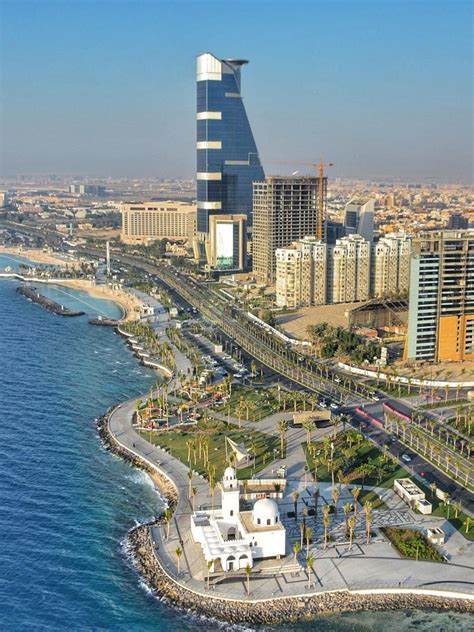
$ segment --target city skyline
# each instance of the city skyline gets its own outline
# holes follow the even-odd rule
[[[130,2],[112,3],[3,2],[2,135],[2,176],[29,173],[87,173],[105,177],[117,175],[171,177],[193,177],[195,166],[195,57],[206,50],[223,57],[243,57],[252,61],[242,83],[247,111],[266,174],[289,173],[299,168],[297,161],[316,162],[321,156],[335,162],[331,175],[349,178],[392,178],[463,182],[472,181],[472,159],[470,2],[450,3],[432,2],[375,4],[371,2],[301,3],[296,10],[282,3],[242,3],[238,14],[213,2],[182,2],[179,8],[167,2],[140,4],[140,13]],[[204,38],[199,25],[212,14],[210,34]],[[232,16],[232,29],[222,29]],[[288,161],[289,165],[277,166],[277,161]]]

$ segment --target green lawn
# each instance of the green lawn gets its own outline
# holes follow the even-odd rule
[[[351,484],[374,486],[391,488],[395,478],[406,477],[410,474],[389,456],[384,460],[382,452],[369,441],[363,438],[358,438],[358,433],[351,430],[339,434],[333,441],[334,447],[333,460],[336,480],[338,480],[338,473],[341,472],[345,481]],[[303,446],[310,471],[314,473],[316,459],[318,480],[331,481],[330,459],[326,459],[323,441],[313,444],[314,460],[306,442]],[[351,435],[354,440],[351,446],[347,439]],[[326,454],[330,454],[326,447]]]
[[[369,490],[362,490],[359,495],[358,501],[362,506],[368,501],[372,503],[373,509],[385,510],[389,508],[384,501],[380,499],[379,495],[375,491]]]
[[[286,391],[280,390],[280,402],[277,388],[257,388],[257,384],[250,386],[233,386],[231,396],[228,402],[216,410],[222,414],[229,414],[233,417],[239,417],[243,420],[258,421],[279,411],[285,410],[285,401],[287,411],[295,411],[295,405],[293,395]],[[296,411],[301,411],[305,408],[310,411],[310,405],[306,403],[295,393],[296,400]]]
[[[216,479],[220,480],[227,465],[226,458],[225,440],[226,436],[238,443],[244,443],[247,449],[255,448],[255,468],[251,465],[238,468],[239,478],[250,478],[261,470],[272,461],[275,448],[279,450],[280,442],[279,438],[254,430],[244,429],[240,430],[234,426],[218,420],[210,420],[206,422],[199,422],[197,426],[186,431],[174,430],[156,432],[151,434],[151,442],[169,450],[173,456],[188,465],[188,451],[187,442],[204,438],[209,440],[209,463],[216,466]],[[191,451],[191,468],[207,477],[207,467],[204,463],[204,455],[199,456],[199,449],[195,449],[196,462]],[[140,435],[150,442],[150,432],[144,431]],[[228,454],[232,452],[229,447]]]
[[[412,529],[387,527],[382,529],[382,531],[401,555],[402,557],[427,561],[431,561],[444,562],[443,558],[437,550],[426,538],[421,532]]]

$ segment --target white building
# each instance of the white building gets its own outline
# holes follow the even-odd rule
[[[201,545],[206,562],[212,562],[211,571],[218,571],[217,562],[225,572],[242,569],[248,565],[252,568],[255,559],[278,558],[286,554],[286,530],[281,522],[277,503],[268,497],[257,500],[252,511],[239,511],[240,487],[235,470],[229,466],[225,471],[221,486],[222,505],[220,509],[193,512],[191,519],[191,531],[195,542]]]
[[[407,293],[409,286],[411,243],[411,237],[403,233],[392,233],[383,236],[373,248],[373,296],[378,297],[395,296],[395,295]]]
[[[363,199],[356,199],[351,200],[345,207],[344,223],[346,231],[346,235],[356,234],[360,235],[369,242],[373,241],[375,198]]]
[[[410,478],[394,479],[394,490],[412,509],[416,509],[423,514],[432,514],[432,504],[425,499],[425,494]]]

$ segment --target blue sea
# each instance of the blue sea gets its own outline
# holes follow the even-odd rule
[[[131,468],[102,448],[96,434],[95,419],[116,401],[147,391],[156,378],[153,373],[139,366],[120,338],[110,328],[89,326],[88,317],[66,318],[53,315],[15,293],[17,282],[1,280],[0,288],[0,630],[61,630],[174,631],[219,629],[216,623],[174,611],[154,597],[141,582],[129,559],[124,541],[128,530],[135,524],[157,515],[163,503],[146,475]],[[325,617],[290,628],[295,631],[324,630],[346,631],[355,630],[469,630],[471,621],[466,615],[414,612],[366,613]],[[70,307],[83,309],[89,316],[101,313],[113,317],[119,317],[119,309],[112,303],[91,298],[85,293],[47,287],[48,296]],[[13,264],[11,259],[0,256],[0,269]]]

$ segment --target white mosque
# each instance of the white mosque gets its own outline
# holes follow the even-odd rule
[[[248,565],[253,566],[254,560],[266,558],[279,558],[285,556],[286,542],[286,533],[284,525],[280,521],[280,516],[277,503],[273,499],[263,498],[256,501],[252,511],[240,511],[239,506],[240,487],[235,470],[229,466],[225,471],[221,485],[222,507],[214,510],[198,511],[191,515],[191,531],[195,542],[201,545],[206,562],[212,562],[211,571],[215,571],[218,560],[224,572],[243,569]]]

